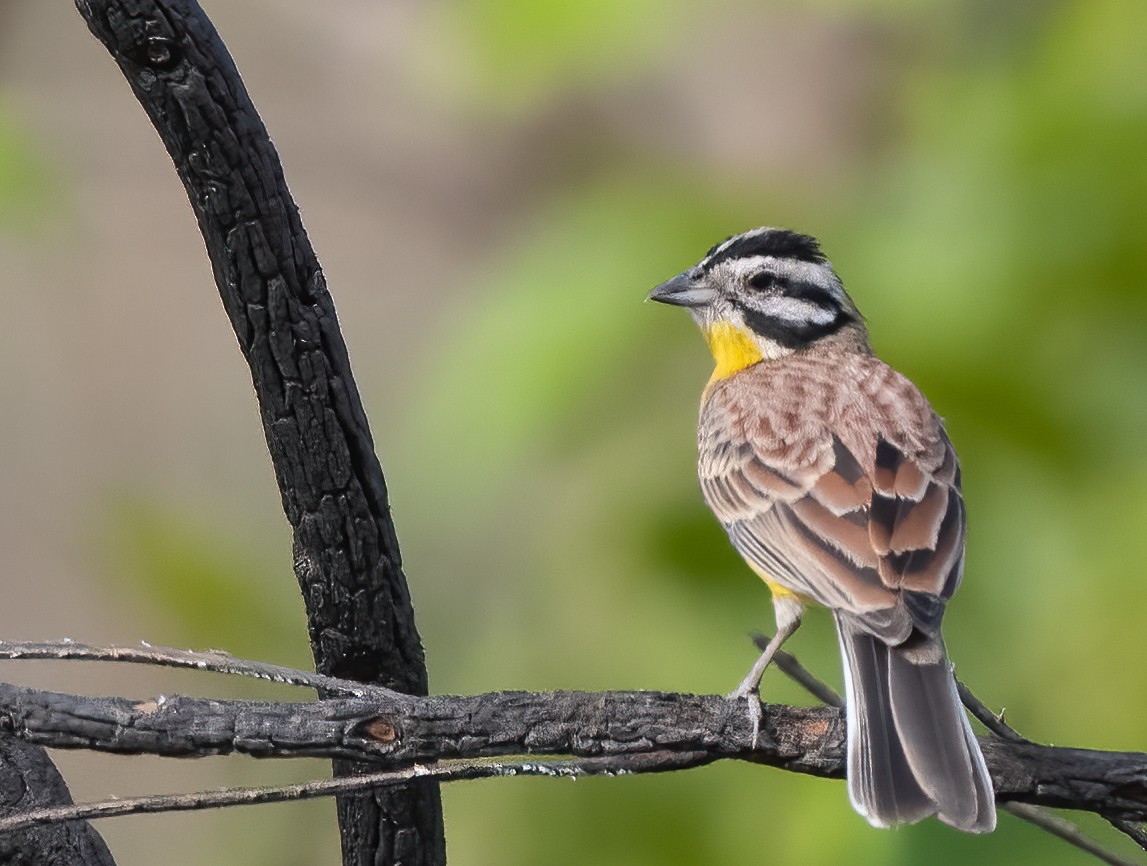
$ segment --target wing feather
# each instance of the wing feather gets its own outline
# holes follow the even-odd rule
[[[726,529],[735,547],[758,572],[787,588],[831,608],[849,612],[862,627],[890,642],[899,643],[916,628],[932,635],[938,630],[945,603],[955,590],[962,574],[965,518],[957,458],[939,420],[920,396],[921,414],[915,418],[867,417],[866,422],[830,430],[827,424],[798,427],[784,422],[798,413],[772,414],[733,389],[714,388],[707,394],[699,433],[701,482],[705,498]]]

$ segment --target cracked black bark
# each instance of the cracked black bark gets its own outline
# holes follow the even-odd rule
[[[70,822],[63,824],[42,826],[0,835],[0,864],[7,866],[115,866],[113,858],[99,834],[86,822]],[[0,734],[0,819],[50,806],[70,805],[72,800],[66,784],[42,747],[16,739],[6,734]]]
[[[268,445],[287,518],[293,528],[295,569],[307,608],[309,633],[317,669],[340,677],[381,684],[416,695],[428,691],[425,663],[389,510],[384,481],[326,283],[286,185],[278,156],[230,57],[206,15],[193,0],[75,0],[90,29],[109,50],[162,139],[183,182],[203,236],[223,303],[251,371]],[[439,794],[435,783],[420,783],[368,796],[339,798],[344,863],[439,864],[445,860]],[[354,765],[336,762],[336,773],[354,772]]]
[[[617,764],[639,773],[674,767],[683,755],[691,766],[731,757],[830,779],[844,777],[845,725],[841,708],[764,705],[762,726],[756,747],[744,701],[731,701],[720,696],[654,692],[505,692],[468,696],[411,696],[394,693],[293,704],[169,697],[162,702],[76,696],[0,684],[0,701],[6,728],[22,739],[47,746],[184,757],[239,753],[259,757],[334,757],[369,762],[375,769],[457,758],[485,758],[515,755],[611,758],[646,756],[642,764]],[[1058,747],[988,735],[980,738],[998,800],[1091,811],[1109,818],[1141,822],[1147,819],[1147,754]]]

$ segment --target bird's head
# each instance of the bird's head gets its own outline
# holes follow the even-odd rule
[[[814,237],[767,226],[736,235],[710,249],[698,264],[654,288],[648,296],[651,300],[687,308],[702,330],[718,363],[714,378],[721,378],[763,359],[772,359],[828,341],[863,351],[868,351],[864,321]]]

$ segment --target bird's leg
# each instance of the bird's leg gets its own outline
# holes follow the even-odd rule
[[[760,682],[765,671],[771,662],[776,652],[781,646],[797,629],[800,623],[799,618],[786,627],[780,628],[739,685],[728,697],[732,699],[742,698],[759,693]]]
[[[757,748],[762,714],[759,696],[759,686],[764,673],[779,648],[799,627],[804,606],[795,595],[774,595],[774,603],[777,631],[748,673],[737,688],[726,697],[732,700],[750,698],[749,711],[753,727],[752,746]]]
[[[729,699],[737,699],[757,694],[761,680],[765,671],[780,647],[797,629],[801,622],[803,606],[795,596],[774,596],[774,603],[777,631],[751,669],[734,692],[729,695]]]

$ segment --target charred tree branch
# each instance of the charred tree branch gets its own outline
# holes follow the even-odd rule
[[[285,182],[281,163],[231,58],[207,16],[193,0],[75,0],[91,31],[108,49],[161,138],[184,185],[204,239],[219,293],[251,371],[266,437],[286,515],[293,530],[296,573],[307,608],[310,638],[317,670],[343,678],[382,684],[414,695],[427,692],[426,667],[392,523],[384,481],[326,282]],[[339,798],[344,862],[431,866],[445,861],[439,794],[434,782],[417,782],[364,796]],[[335,773],[355,772],[354,766],[339,764]]]
[[[684,753],[699,756],[698,762],[735,758],[822,777],[844,777],[845,731],[843,714],[838,708],[765,705],[756,749],[746,703],[721,697],[655,692],[507,692],[468,696],[414,696],[377,691],[368,698],[330,698],[311,703],[269,703],[170,697],[143,701],[75,696],[4,685],[0,687],[0,723],[7,732],[28,742],[54,747],[186,757],[239,753],[261,757],[325,757],[347,759],[385,769],[459,758],[485,758],[511,755],[596,757],[650,756],[638,771],[648,772]],[[1126,821],[1147,821],[1147,754],[1056,747],[986,735],[981,741],[999,801],[1083,810]]]

